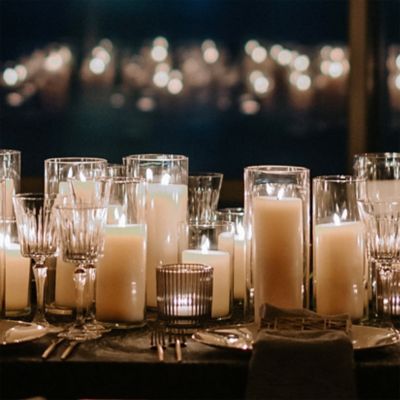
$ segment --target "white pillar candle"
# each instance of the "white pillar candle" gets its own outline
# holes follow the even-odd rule
[[[15,188],[13,179],[9,178],[5,178],[1,183],[0,192],[0,204],[3,205],[5,200],[5,208],[0,207],[0,217],[4,211],[4,220],[11,220],[14,218],[13,213],[13,205],[12,198],[15,193]],[[3,198],[4,195],[4,200]]]
[[[246,270],[245,265],[246,267],[245,258],[245,242],[244,238],[240,238],[239,236],[236,236],[234,242],[234,298],[238,300],[242,300],[245,298],[246,284]]]
[[[231,288],[232,284],[231,277],[230,254],[225,251],[207,250],[184,250],[182,253],[182,263],[199,263],[211,266],[213,267],[213,282],[212,305],[212,318],[216,318],[228,316],[230,313],[230,308]]]
[[[153,307],[157,307],[156,290],[156,267],[162,262],[163,264],[174,263],[178,262],[178,229],[179,223],[185,222],[187,217],[187,204],[188,194],[186,185],[176,184],[155,184],[151,183],[148,185],[147,198],[147,208],[146,219],[148,232],[147,271],[146,282],[147,296],[147,306]]]
[[[101,321],[128,322],[139,322],[144,320],[145,303],[146,255],[146,229],[145,225],[135,225],[131,224],[126,226],[110,225],[106,226],[105,231],[105,240],[104,255],[99,262],[97,268],[96,303],[96,318]]]
[[[62,258],[62,256],[58,256],[56,263],[56,271],[55,294],[55,302],[57,306],[61,307],[72,308],[76,308],[75,287],[73,278],[74,272],[76,265],[71,263],[65,262]]]
[[[377,201],[393,201],[400,198],[400,179],[394,179],[392,180],[371,180],[367,181],[367,188],[368,198]]]
[[[317,313],[327,314],[349,313],[352,318],[358,319],[363,316],[365,293],[363,281],[365,254],[364,239],[364,226],[360,221],[336,224],[320,224],[315,226],[314,233],[314,267],[316,291]]]
[[[264,196],[260,196],[253,199],[253,242],[255,286],[255,306],[257,311],[261,304],[268,302],[278,307],[287,308],[302,308],[303,258],[303,232],[302,201],[298,198],[284,198],[280,199]]]
[[[6,245],[5,257],[6,267],[6,296],[5,300],[6,304],[6,311],[16,311],[26,309],[29,305],[30,259],[22,256],[20,252],[20,246],[17,244],[11,243]]]

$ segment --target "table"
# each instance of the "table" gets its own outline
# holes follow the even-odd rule
[[[148,327],[137,331],[114,331],[95,341],[82,343],[66,361],[60,361],[59,357],[66,344],[60,345],[48,360],[43,361],[40,356],[52,339],[47,336],[30,343],[2,347],[0,351],[1,371],[1,398],[23,398],[37,396],[49,398],[143,398],[151,399],[160,398],[187,398],[239,399],[244,397],[246,384],[248,362],[250,358],[249,353],[214,348],[189,340],[183,351],[183,362],[177,364],[173,348],[167,348],[164,362],[158,362],[156,350],[150,350],[150,339]],[[391,399],[400,398],[400,343],[384,348],[355,352],[355,374],[360,399]]]

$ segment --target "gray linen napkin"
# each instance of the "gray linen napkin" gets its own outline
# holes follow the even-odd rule
[[[326,320],[308,310],[282,310],[266,304],[262,309],[262,324],[273,319],[281,318],[286,322],[282,325],[290,328],[281,330],[261,328],[256,338],[250,362],[246,395],[246,399],[307,399],[311,400],[334,399],[356,399],[356,392],[353,371],[353,349],[350,339],[343,330],[312,329],[307,330],[295,329],[287,323],[292,315],[297,325],[299,317],[312,319],[311,328],[317,320]],[[343,320],[343,316],[339,316],[338,321]]]

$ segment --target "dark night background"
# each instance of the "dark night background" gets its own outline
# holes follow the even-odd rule
[[[2,105],[0,147],[22,150],[23,176],[41,176],[43,172],[43,160],[48,157],[74,155],[92,155],[105,157],[111,162],[119,162],[124,155],[147,152],[165,152],[189,155],[191,171],[208,170],[222,171],[227,179],[241,179],[244,166],[259,164],[290,164],[308,166],[314,175],[346,172],[346,98],[331,115],[314,107],[305,111],[295,112],[284,105],[255,115],[242,115],[234,105],[228,111],[221,111],[210,104],[180,103],[148,113],[140,112],[127,101],[123,108],[113,109],[105,99],[89,99],[81,94],[78,80],[75,76],[67,108],[61,112],[48,113],[33,104],[12,110]],[[42,1],[1,0],[1,61],[14,60],[52,42],[64,42],[71,45],[78,59],[103,37],[111,38],[117,47],[139,48],[143,42],[161,34],[168,39],[172,49],[179,44],[194,42],[200,44],[203,39],[210,38],[227,47],[233,59],[239,56],[245,42],[252,38],[285,44],[314,46],[328,44],[346,45],[348,41],[348,1],[310,1],[198,0],[95,0],[64,0]],[[385,35],[388,43],[400,43],[398,1],[387,1],[386,6],[388,17]],[[383,133],[376,151],[400,149],[399,126],[389,124],[388,131]]]

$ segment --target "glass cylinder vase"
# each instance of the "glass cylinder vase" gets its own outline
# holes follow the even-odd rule
[[[154,310],[157,306],[156,285],[156,267],[160,264],[172,264],[178,262],[178,225],[187,220],[188,198],[188,158],[182,155],[164,154],[140,154],[138,155],[131,155],[124,158],[128,176],[144,178],[147,182],[146,217],[148,239],[147,246],[146,289],[146,305]]]
[[[309,170],[303,167],[289,166],[253,166],[245,168],[244,176],[245,190],[245,210],[246,244],[250,250],[247,259],[247,281],[250,288],[254,285],[254,305],[255,321],[259,323],[259,309],[262,304],[267,303],[283,308],[300,308],[308,306],[309,268]]]
[[[313,179],[313,275],[314,305],[318,313],[328,315],[346,313],[355,321],[361,320],[366,314],[367,287],[366,260],[365,227],[358,210],[357,199],[365,189],[365,179],[359,179],[348,176],[321,176]]]

